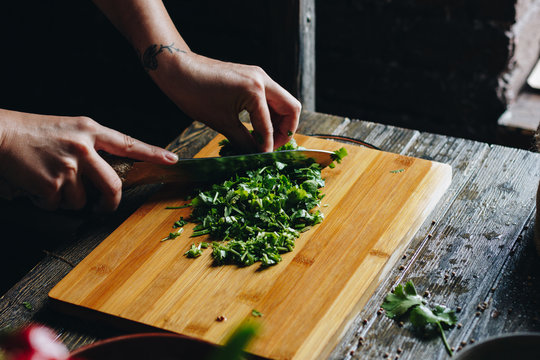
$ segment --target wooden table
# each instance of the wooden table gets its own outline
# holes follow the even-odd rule
[[[516,332],[540,331],[540,261],[534,249],[533,236],[536,191],[540,175],[540,155],[532,152],[432,134],[317,113],[304,112],[298,132],[304,134],[328,134],[341,135],[364,140],[386,151],[448,163],[453,167],[453,180],[449,189],[417,233],[399,261],[357,316],[330,357],[334,359],[352,358],[361,359],[395,358],[399,351],[399,359],[448,359],[440,338],[418,338],[407,324],[402,327],[378,312],[385,295],[399,283],[412,279],[420,293],[429,292],[431,301],[459,309],[459,325],[446,332],[450,344],[458,351],[472,343],[497,335]],[[55,329],[70,349],[123,333],[102,323],[88,324],[76,318],[55,312],[49,306],[48,291],[140,205],[158,187],[150,186],[126,192],[119,212],[105,218],[85,215],[71,216],[61,212],[58,216],[62,223],[71,222],[72,230],[60,244],[55,244],[43,259],[0,299],[0,328],[9,325],[16,327],[32,321],[41,322]],[[196,122],[183,132],[171,145],[182,156],[191,157],[216,134]],[[23,305],[29,303],[32,309]]]

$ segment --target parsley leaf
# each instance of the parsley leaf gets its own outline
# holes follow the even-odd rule
[[[408,281],[404,288],[400,283],[394,290],[394,292],[387,295],[384,300],[382,307],[386,312],[386,314],[389,318],[393,318],[398,317],[403,315],[412,307],[423,304],[423,298],[417,294],[416,290],[412,281]]]
[[[451,357],[453,353],[448,343],[444,332],[443,325],[448,327],[457,324],[457,317],[454,311],[442,305],[437,305],[433,308],[429,307],[426,302],[417,292],[412,281],[407,281],[404,287],[400,284],[395,288],[393,293],[389,293],[385,298],[381,307],[385,310],[388,317],[393,319],[408,314],[410,321],[415,328],[422,329],[431,324],[437,327],[439,331],[444,344]]]
[[[410,320],[413,325],[418,328],[426,326],[428,323],[435,324],[444,324],[448,326],[455,325],[457,322],[457,317],[454,311],[446,307],[441,305],[437,305],[433,310],[429,308],[425,305],[420,305],[415,307],[411,311],[410,316]]]

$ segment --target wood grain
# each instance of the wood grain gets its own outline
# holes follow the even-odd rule
[[[322,171],[326,181],[324,202],[330,205],[323,208],[326,218],[322,223],[300,237],[293,252],[284,255],[282,263],[261,272],[258,266],[240,268],[231,266],[215,267],[211,265],[210,251],[206,251],[200,259],[188,259],[181,255],[191,246],[192,239],[182,236],[173,241],[160,242],[168,233],[172,224],[181,216],[188,217],[189,209],[173,211],[163,209],[168,205],[185,203],[185,192],[166,188],[145,204],[130,217],[59,283],[49,294],[53,299],[219,344],[223,343],[228,334],[242,321],[261,321],[263,331],[250,349],[252,353],[266,357],[284,359],[306,359],[329,351],[339,338],[338,334],[356,311],[366,302],[382,274],[388,271],[451,182],[451,167],[444,164],[345,144],[349,154],[340,166]],[[343,144],[297,135],[297,142],[308,148],[336,150]],[[197,156],[216,156],[219,138],[215,137]],[[252,308],[261,311],[265,316],[255,319],[251,315]],[[227,322],[217,322],[216,318],[221,315],[227,318]],[[193,223],[185,226],[185,233],[190,234]]]

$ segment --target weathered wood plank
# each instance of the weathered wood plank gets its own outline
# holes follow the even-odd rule
[[[432,301],[446,304],[452,307],[460,306],[464,309],[460,314],[463,329],[455,328],[448,333],[449,342],[457,348],[461,341],[467,341],[477,322],[476,307],[486,299],[511,253],[511,249],[534,209],[533,196],[540,172],[540,161],[538,154],[501,147],[492,147],[481,163],[465,168],[465,172],[474,171],[447,206],[442,219],[433,224],[428,235],[419,230],[418,235],[429,238],[416,254],[403,259],[403,271],[396,271],[391,277],[394,284],[383,285],[359,317],[369,319],[365,327],[357,326],[355,335],[349,338],[349,348],[336,349],[332,358],[340,358],[355,350],[355,358],[377,358],[388,352],[393,355],[399,346],[405,351],[399,358],[443,358],[447,355],[438,338],[428,341],[418,340],[407,325],[404,329],[399,328],[395,322],[375,313],[385,294],[391,290],[396,283],[412,279],[420,290],[429,290],[432,294]],[[361,336],[365,338],[364,345],[359,349],[357,339]],[[475,339],[484,337],[478,334]]]
[[[459,191],[464,187],[472,173],[478,168],[489,150],[488,145],[477,142],[424,133],[411,145],[403,152],[405,155],[416,156],[450,164],[453,169],[453,177],[452,184],[428,219],[420,228],[405,253],[408,259],[414,259],[418,257],[418,253],[428,240],[428,235],[434,226],[433,221],[442,223],[445,214]],[[377,311],[385,295],[398,283],[402,281],[403,273],[395,269],[381,285],[355,320],[348,332],[348,338],[342,342],[342,347],[336,349],[331,357],[337,359],[352,351],[356,351],[359,336],[365,337],[368,329],[363,323],[365,318],[371,322],[375,320]],[[410,260],[402,259],[403,264]]]
[[[296,78],[298,92],[297,96],[302,103],[304,110],[315,111],[315,78],[316,74],[315,70],[316,64],[315,65],[316,57],[315,48],[316,44],[315,39],[315,0],[298,0],[299,11],[298,12],[298,49],[297,80]]]
[[[533,239],[534,219],[532,215],[512,246],[505,263],[485,300],[487,307],[478,319],[476,324],[468,333],[469,338],[477,340],[495,336],[502,333],[540,331],[540,310],[538,303],[540,296],[540,266],[538,266],[538,256],[535,251]]]
[[[379,148],[384,151],[400,153],[411,145],[416,137],[419,135],[418,131],[406,129],[353,119],[331,115],[307,112],[303,114],[302,122],[299,128],[299,132],[309,135],[318,134],[344,136],[359,140],[364,141]]]

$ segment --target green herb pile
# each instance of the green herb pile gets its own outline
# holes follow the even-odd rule
[[[212,240],[212,256],[216,264],[236,264],[240,266],[249,266],[259,261],[264,266],[274,265],[282,260],[281,254],[292,251],[300,233],[323,221],[323,214],[317,209],[323,196],[319,189],[326,184],[321,176],[321,167],[316,163],[302,167],[290,165],[276,161],[274,164],[239,174],[219,184],[212,185],[210,189],[200,192],[191,200],[192,211],[190,221],[197,223],[191,236],[211,235]],[[200,256],[204,247],[193,244],[191,249],[184,255],[190,257]],[[335,152],[334,160],[338,162],[347,154],[343,148]],[[277,150],[286,150],[299,148],[293,140]],[[231,154],[227,141],[223,141],[220,155]]]
[[[454,355],[445,337],[443,326],[448,327],[455,325],[457,322],[457,317],[454,311],[442,305],[437,305],[431,308],[422,296],[418,295],[416,290],[412,281],[407,281],[405,286],[399,285],[394,289],[393,293],[388,294],[385,298],[382,307],[386,311],[386,315],[390,318],[399,318],[408,315],[410,321],[415,328],[420,329],[424,329],[430,324],[436,327],[439,331],[445,346],[449,354]]]
[[[265,266],[275,264],[281,261],[281,253],[292,251],[296,239],[302,231],[322,221],[323,215],[319,210],[309,212],[319,204],[322,195],[318,189],[324,185],[319,165],[313,163],[310,167],[290,169],[287,165],[277,162],[273,165],[247,172],[244,176],[237,176],[220,184],[213,185],[211,189],[200,193],[192,201],[192,221],[199,223],[195,228],[192,236],[208,235],[224,241],[213,243],[213,258],[219,264],[233,263],[247,266],[259,261]]]

